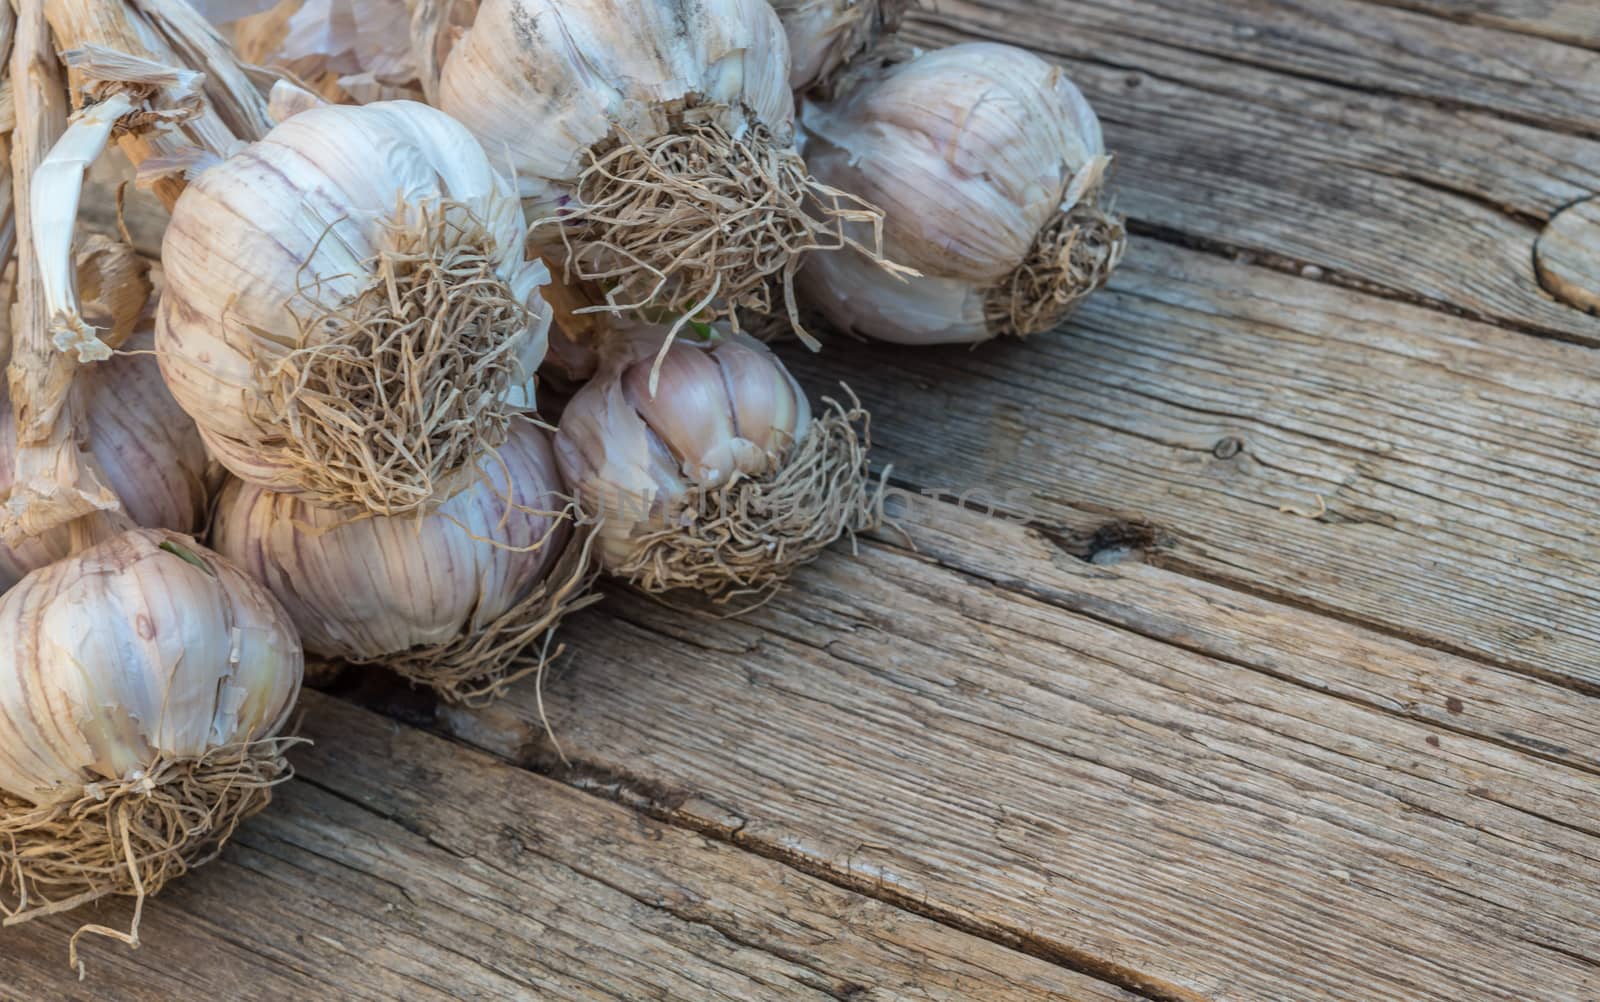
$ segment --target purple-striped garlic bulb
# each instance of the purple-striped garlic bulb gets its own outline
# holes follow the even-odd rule
[[[765,595],[837,538],[872,526],[880,513],[867,462],[868,444],[855,427],[867,417],[857,404],[847,408],[833,402],[818,416],[795,379],[765,345],[748,337],[705,327],[703,340],[677,339],[661,353],[663,331],[633,332],[629,352],[576,394],[562,415],[555,448],[563,470],[589,517],[596,520],[601,565],[610,573],[654,594],[686,587],[724,599]]]
[[[803,121],[806,157],[816,177],[884,208],[883,248],[889,258],[921,273],[910,279],[885,273],[867,257],[853,252],[813,257],[800,279],[803,298],[842,330],[901,344],[973,343],[1004,335],[1024,336],[1050,329],[1107,279],[1120,261],[1125,241],[1123,226],[1103,205],[1110,161],[1096,114],[1063,70],[1022,49],[993,43],[967,43],[935,51],[866,74],[855,87],[833,102],[806,103]]]
[[[370,516],[316,505],[305,498],[233,479],[223,488],[212,529],[214,546],[279,597],[312,654],[358,663],[382,664],[454,701],[479,701],[498,694],[511,680],[542,664],[544,646],[564,614],[585,603],[590,581],[587,547],[568,506],[548,434],[528,421],[518,421],[501,448],[480,458],[475,481],[433,511],[422,517]]]

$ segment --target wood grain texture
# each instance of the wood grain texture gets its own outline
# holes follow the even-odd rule
[[[1437,16],[1373,4],[1370,0],[1117,0],[1107,4],[1059,0],[1030,7],[1059,10],[1076,30],[1066,40],[1073,53],[1089,60],[1118,64],[1150,61],[1152,72],[1176,49],[1379,96],[1420,98],[1452,107],[1480,110],[1543,127],[1592,135],[1600,132],[1594,108],[1600,94],[1600,53],[1483,24],[1442,24]],[[986,22],[991,13],[1018,9],[1015,0],[968,0],[930,5],[943,18]],[[1086,42],[1104,41],[1098,61]]]
[[[1533,245],[1544,222],[1560,208],[1600,191],[1600,143],[1460,106],[1441,79],[1416,95],[1371,92],[1239,61],[1220,30],[1192,33],[1186,18],[1162,36],[1122,2],[1110,6],[1059,0],[943,0],[935,10],[918,13],[909,36],[925,45],[989,38],[1027,46],[1063,63],[1100,113],[1117,165],[1118,206],[1144,228],[1254,256],[1281,269],[1321,269],[1327,277],[1549,335],[1600,345],[1600,320],[1548,297],[1533,274]],[[1276,46],[1269,25],[1284,4],[1226,5],[1229,32],[1257,32],[1259,49]],[[1600,79],[1600,54],[1584,53],[1586,79]],[[1313,36],[1301,48],[1333,44]],[[1339,43],[1347,50],[1363,44],[1348,37]],[[1380,38],[1368,50],[1389,54]]]
[[[998,525],[988,513],[924,501],[904,524],[919,555],[990,583],[1190,651],[1243,666],[1339,698],[1547,758],[1580,770],[1600,774],[1600,726],[1595,698],[1507,670],[1402,641],[1323,616],[1292,612],[1272,601],[1143,563],[1139,551],[1100,549],[1091,561],[1078,540],[1063,540],[1022,525]],[[878,536],[883,542],[900,543],[898,534],[886,529]]]
[[[1600,687],[1600,553],[1593,507],[1600,494],[1600,356],[1592,349],[1539,339],[1142,240],[1107,290],[1093,297],[1063,331],[1022,342],[926,352],[836,342],[818,356],[792,351],[786,357],[814,393],[847,380],[873,410],[878,459],[916,487],[1020,494],[1048,527],[1090,535],[1108,524],[1141,523],[1152,537],[1151,560],[1484,659],[1579,686]]]
[[[1372,0],[1390,7],[1426,13],[1466,24],[1484,25],[1600,49],[1600,8],[1587,0]]]
[[[1591,915],[1600,901],[1600,842],[1591,819],[1600,802],[1600,775],[1511,747],[1498,733],[1528,727],[1548,689],[1349,628],[1299,650],[1325,626],[1320,618],[1165,575],[1156,580],[1087,564],[1067,572],[1018,527],[976,530],[953,524],[936,546],[947,561],[960,546],[991,548],[986,577],[957,571],[900,548],[868,543],[860,560],[832,557],[802,575],[795,589],[747,621],[709,622],[624,600],[574,626],[567,636],[577,654],[544,696],[570,768],[552,754],[527,691],[485,713],[446,712],[443,722],[467,740],[703,831],[952,922],[1018,937],[1033,951],[1089,964],[1160,999],[1446,999],[1515,997],[1530,984],[1551,1000],[1593,997],[1600,937]],[[1560,733],[1577,743],[1591,734],[1578,696],[1554,690]],[[1112,625],[1118,604],[1162,603],[1135,631]],[[995,586],[995,564],[1036,591],[1039,599]],[[1356,655],[1388,666],[1368,674]]]
[[[0,932],[0,998],[167,999],[399,998],[682,999],[1075,999],[1132,1002],[1125,992],[815,880],[780,864],[657,822],[335,700],[309,694],[304,731],[317,745],[295,757],[303,775],[285,788],[271,810],[250,823],[220,861],[182,881],[151,904],[138,952],[107,944],[91,947],[89,980],[80,985],[64,967],[68,918]],[[117,904],[96,917],[125,924],[129,909]]]

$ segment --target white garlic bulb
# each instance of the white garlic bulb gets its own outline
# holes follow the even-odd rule
[[[302,498],[233,480],[222,490],[213,527],[213,545],[279,597],[311,653],[361,663],[380,663],[454,701],[474,701],[499,692],[524,666],[537,666],[538,653],[525,650],[551,633],[561,616],[584,603],[589,574],[582,540],[576,541],[548,434],[529,422],[519,420],[498,453],[481,458],[478,479],[424,518],[351,517],[349,512],[315,506]]]
[[[897,27],[909,0],[773,0],[772,5],[785,27],[791,50],[790,87],[799,92],[827,83],[854,58],[870,50],[879,39]]]
[[[166,285],[158,316],[157,347],[168,384],[223,464],[243,479],[329,504],[349,504],[381,514],[410,514],[436,506],[471,476],[479,452],[502,443],[545,351],[549,313],[537,290],[549,279],[543,263],[523,257],[524,224],[511,183],[496,172],[471,135],[441,112],[410,102],[385,102],[361,107],[321,107],[297,114],[228,160],[199,174],[178,201],[162,246]]]
[[[1121,258],[1125,240],[1122,224],[1100,206],[1109,161],[1096,114],[1063,71],[1025,50],[992,43],[969,43],[935,51],[867,75],[836,102],[806,104],[806,157],[818,179],[860,195],[885,209],[884,251],[891,259],[922,272],[907,282],[889,275],[852,253],[814,256],[801,279],[804,297],[840,329],[903,344],[977,342],[1005,334],[1024,336],[1049,329],[1106,280]]]
[[[209,459],[196,427],[169,394],[151,351],[153,336],[148,330],[134,334],[113,359],[80,368],[74,390],[84,396],[89,449],[99,469],[135,525],[193,533],[203,529],[209,500]],[[68,556],[72,548],[71,532],[64,525],[10,547],[0,541],[0,592],[6,591],[28,572]],[[5,384],[0,383],[0,498],[11,489],[16,445],[14,417]]]
[[[800,261],[814,250],[841,247],[845,222],[877,218],[872,208],[814,184],[794,147],[793,99],[788,85],[789,53],[783,28],[766,0],[485,0],[473,27],[452,49],[443,70],[439,105],[474,131],[492,156],[512,164],[535,227],[533,236],[552,259],[566,261],[568,276],[598,284],[611,308],[647,316],[731,316],[740,308],[770,311],[774,285],[788,286]]]
[[[659,383],[653,395],[649,384],[663,331],[635,332],[627,361],[583,387],[563,412],[556,441],[557,456],[587,515],[598,522],[600,561],[606,570],[651,592],[690,587],[724,599],[767,593],[840,536],[869,527],[879,514],[868,474],[866,447],[853,426],[865,413],[835,404],[815,419],[807,397],[781,362],[760,341],[715,330],[704,342],[675,341],[659,359]]]
[[[0,764],[0,909],[16,922],[113,894],[147,895],[211,856],[242,819],[268,803],[271,786],[290,775],[279,733],[287,721],[302,682],[302,655],[289,619],[270,595],[235,568],[181,534],[143,528],[125,532],[70,558],[30,573],[0,600]]]

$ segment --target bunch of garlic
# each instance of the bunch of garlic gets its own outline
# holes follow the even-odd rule
[[[79,370],[76,391],[84,396],[90,454],[131,520],[139,526],[159,527],[187,533],[202,530],[208,508],[210,463],[198,431],[167,390],[151,350],[153,335],[146,329],[123,344],[123,354]],[[0,543],[0,593],[14,585],[25,573],[70,555],[73,539],[67,526],[60,526],[11,546]],[[10,492],[16,447],[14,418],[6,386],[0,382],[0,498]]]
[[[328,505],[350,505],[384,515],[414,514],[435,507],[474,476],[479,454],[504,442],[514,417],[531,402],[530,382],[545,352],[549,313],[537,290],[549,279],[543,263],[523,257],[524,225],[515,193],[468,132],[446,115],[417,103],[386,102],[361,107],[327,106],[295,114],[258,142],[198,175],[178,201],[161,249],[167,284],[158,315],[157,349],[168,384],[222,463],[240,478]]]
[[[853,60],[869,52],[879,40],[897,28],[910,0],[773,0],[772,5],[784,25],[791,50],[790,87],[798,93],[825,86]]]
[[[533,235],[548,258],[565,262],[565,277],[591,282],[606,308],[651,319],[735,317],[740,309],[769,312],[775,289],[788,292],[799,263],[815,251],[845,246],[844,226],[855,220],[870,229],[879,214],[863,202],[814,183],[795,148],[788,46],[782,26],[766,0],[485,0],[471,29],[455,44],[443,69],[439,106],[471,128],[496,160],[511,163],[535,227]]]
[[[0,753],[0,908],[10,925],[119,893],[141,898],[213,856],[243,818],[266,806],[272,786],[289,776],[281,733],[297,697],[304,663],[292,626],[273,598],[233,567],[181,534],[143,529],[130,531],[26,576],[0,600]],[[131,934],[85,927],[137,945],[137,916]]]
[[[513,679],[539,668],[561,617],[587,603],[590,574],[587,541],[576,533],[547,433],[527,421],[518,421],[497,453],[480,458],[477,479],[426,517],[351,517],[349,512],[316,506],[304,499],[232,479],[222,492],[215,517],[212,544],[279,597],[311,653],[358,663],[379,663],[455,702],[479,702],[499,694]]]
[[[903,344],[978,342],[1002,335],[1024,336],[1049,329],[1106,280],[1120,260],[1126,240],[1121,222],[1101,206],[1109,163],[1096,114],[1063,71],[1021,48],[974,42],[939,50],[866,74],[855,88],[834,102],[806,104],[804,119],[807,159],[818,179],[864,197],[885,209],[884,248],[887,256],[922,273],[908,281],[885,274],[862,256],[849,253],[814,257],[801,278],[804,298],[840,329]]]
[[[634,330],[620,359],[575,395],[562,415],[556,441],[558,459],[588,516],[597,521],[599,561],[607,571],[653,594],[686,587],[726,600],[770,593],[799,565],[810,560],[839,537],[870,527],[882,513],[868,473],[867,445],[853,426],[866,415],[831,402],[828,412],[815,418],[805,394],[781,362],[760,341],[711,328],[703,341],[676,340],[661,354],[662,329]],[[659,357],[659,385],[651,392],[651,368]]]

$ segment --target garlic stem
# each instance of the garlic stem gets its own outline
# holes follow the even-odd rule
[[[203,74],[204,93],[208,103],[235,139],[248,142],[262,138],[275,123],[267,104],[227,43],[205,17],[185,0],[132,0],[167,40],[184,65]]]
[[[15,126],[15,89],[11,81],[10,65],[17,24],[16,12],[9,3],[0,3],[0,271],[4,270],[15,249],[16,231],[11,160],[12,154],[11,134]],[[11,356],[12,322],[8,307],[11,301],[12,286],[4,285],[0,287],[0,367],[8,364]]]
[[[18,121],[12,167],[18,237],[22,251],[18,257],[18,303],[13,316],[13,354],[7,369],[18,440],[13,488],[0,511],[0,538],[10,545],[54,527],[119,511],[118,499],[76,447],[83,429],[81,404],[71,387],[78,360],[55,350],[50,338],[49,302],[42,262],[33,251],[35,226],[50,224],[35,219],[31,194],[39,168],[57,139],[66,131],[67,109],[60,68],[52,48],[40,0],[25,0],[20,7],[11,78],[21,83],[16,92]],[[77,526],[90,539],[92,526]]]
[[[239,139],[208,101],[199,100],[198,90],[208,79],[187,68],[163,33],[141,10],[123,0],[41,0],[59,51],[77,54],[72,57],[71,91],[76,102],[87,93],[103,96],[117,90],[129,91],[151,115],[151,120],[118,135],[118,145],[136,167],[151,158],[173,156],[186,146],[197,146],[226,157]],[[169,211],[184,188],[180,177],[165,177],[152,187]],[[161,131],[157,127],[182,122],[177,128]]]
[[[77,299],[72,262],[72,242],[84,179],[90,165],[104,152],[115,124],[136,107],[128,93],[118,92],[76,116],[33,173],[30,196],[33,244],[50,332],[57,350],[76,353],[80,362],[103,361],[111,356],[111,350],[82,318]]]

